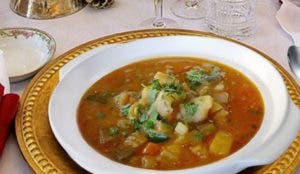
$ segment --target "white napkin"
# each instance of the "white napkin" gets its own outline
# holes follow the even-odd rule
[[[5,92],[5,94],[10,92],[10,87],[9,80],[7,72],[6,65],[3,55],[3,52],[0,48],[0,82],[5,88],[4,94]]]
[[[79,64],[85,60],[86,60],[92,57],[98,53],[108,49],[109,48],[114,47],[112,46],[121,45],[119,44],[111,44],[107,45],[104,45],[100,47],[95,48],[83,54],[78,56],[78,57],[74,59],[69,62],[59,70],[59,81],[61,81],[64,77],[67,74],[75,67]]]
[[[282,4],[276,15],[276,17],[282,28],[289,34],[290,34],[293,39],[296,46],[300,46],[300,5],[299,0],[282,0]]]

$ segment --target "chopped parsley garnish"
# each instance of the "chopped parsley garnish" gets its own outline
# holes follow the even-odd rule
[[[114,127],[110,127],[112,128],[109,128],[109,135],[112,136],[116,136],[114,135],[118,134],[118,128]]]
[[[182,88],[180,84],[181,83],[172,82],[174,83],[166,84],[165,88],[164,86],[164,91],[167,92],[181,94],[182,92]]]
[[[151,86],[152,89],[161,90],[162,87],[161,86],[159,82],[159,80],[155,79],[153,81],[152,79]]]
[[[131,106],[132,105],[129,104],[122,106],[120,110],[122,115],[124,116],[128,116],[129,112],[129,110]]]
[[[194,137],[194,140],[198,141],[202,141],[202,140],[204,137],[203,133],[199,132],[197,132],[196,134],[195,132],[193,139]]]
[[[134,130],[139,130],[140,126],[140,123],[136,120],[131,120],[132,124],[134,128]]]
[[[94,94],[87,96],[87,97],[86,99],[90,101],[98,102],[104,104],[105,104],[109,101],[107,100],[114,95],[113,93],[105,92],[101,93],[103,94]]]
[[[156,121],[158,117],[158,112],[156,110],[154,105],[152,104],[148,111],[149,119],[149,120]]]
[[[150,120],[148,120],[144,122],[143,126],[145,130],[153,129],[154,127],[154,122]]]
[[[187,76],[189,86],[193,89],[202,84],[206,82],[208,82],[224,77],[224,73],[220,71],[220,68],[218,67],[213,67],[210,73],[206,72],[202,69],[192,69],[186,73],[186,78]]]
[[[192,103],[186,103],[188,104],[184,104],[185,115],[188,116],[192,116],[197,112],[198,104]]]
[[[104,118],[106,115],[104,113],[100,112],[99,113],[98,112],[96,116],[99,118]]]
[[[153,103],[155,100],[159,91],[156,89],[150,89],[149,94],[148,92],[148,97],[149,103]]]

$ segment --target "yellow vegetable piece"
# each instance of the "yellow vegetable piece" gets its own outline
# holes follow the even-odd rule
[[[223,109],[219,111],[214,114],[213,120],[218,126],[222,126],[228,123],[228,116],[229,112]]]
[[[233,141],[232,135],[224,131],[221,131],[217,132],[214,138],[209,147],[209,151],[214,154],[217,155],[224,156],[229,154]]]

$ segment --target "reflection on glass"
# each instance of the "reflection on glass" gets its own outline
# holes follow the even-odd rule
[[[156,17],[152,18],[146,20],[141,23],[141,26],[144,28],[164,28],[168,27],[169,28],[173,28],[177,27],[177,25],[176,21],[173,20],[168,18],[163,17],[163,0],[154,0],[155,16]]]
[[[204,17],[205,15],[205,11],[203,3],[204,3],[204,0],[179,0],[175,2],[174,2],[173,6],[172,4],[171,10],[173,13],[175,15],[179,17],[190,19],[200,19]]]

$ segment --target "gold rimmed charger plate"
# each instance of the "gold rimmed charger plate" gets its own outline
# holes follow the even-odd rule
[[[296,81],[292,78],[284,68],[268,56],[256,49],[236,41],[211,34],[197,31],[174,29],[163,29],[159,30],[144,30],[134,31],[116,34],[104,37],[88,42],[73,49],[60,56],[51,62],[36,75],[23,93],[22,98],[15,122],[15,127],[17,139],[19,146],[24,157],[34,172],[51,174],[60,173],[87,173],[72,160],[58,143],[55,138],[51,130],[48,119],[48,105],[50,96],[58,82],[58,72],[63,66],[80,55],[90,50],[103,45],[128,42],[134,40],[144,38],[165,36],[184,35],[215,37],[229,40],[247,47],[262,55],[265,59],[269,60],[280,73],[284,79],[286,85],[293,102],[300,108],[300,88]],[[273,173],[293,173],[300,162],[300,132],[297,137],[285,152],[273,163],[269,165],[250,168],[241,172],[243,173],[262,173],[266,174]]]

